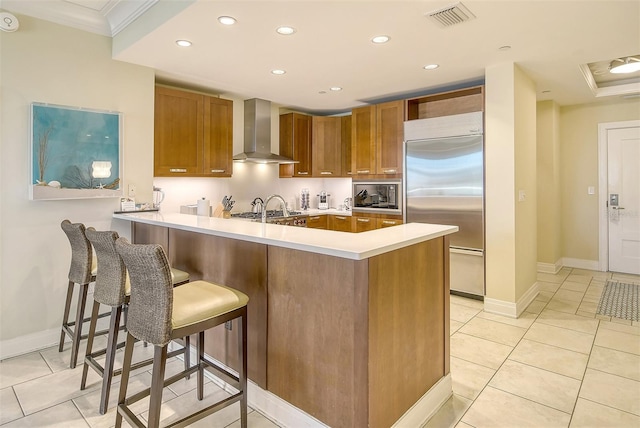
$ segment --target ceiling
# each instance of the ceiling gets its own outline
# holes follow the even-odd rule
[[[149,0],[2,0],[0,7],[11,12],[29,15],[113,37],[113,58],[154,68],[159,80],[223,94],[267,99],[291,109],[326,114],[343,112],[362,104],[413,96],[483,81],[486,68],[512,61],[536,82],[537,100],[554,100],[561,105],[589,103],[611,96],[640,93],[640,72],[612,80],[609,74],[597,73],[613,59],[640,54],[640,1],[526,0],[463,0],[464,5],[474,16],[468,21],[445,27],[428,17],[428,13],[453,5],[456,1],[352,1],[196,0],[167,1]],[[297,30],[292,36],[281,36],[274,31],[279,25],[289,25]],[[232,26],[222,26],[216,19],[223,15],[234,16],[238,22]],[[388,35],[390,42],[375,45],[370,39],[377,35]],[[189,39],[194,45],[181,49],[174,42],[179,39]],[[427,71],[422,66],[439,63],[439,68]],[[283,75],[272,75],[273,68],[287,70]],[[331,91],[330,87],[342,87],[341,91]]]

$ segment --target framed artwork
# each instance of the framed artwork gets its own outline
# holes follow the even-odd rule
[[[117,197],[122,196],[121,184],[122,162],[122,114],[117,112],[104,111],[37,103],[31,103],[31,181],[29,187],[29,195],[31,200],[44,200]]]

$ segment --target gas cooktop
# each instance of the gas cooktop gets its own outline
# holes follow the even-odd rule
[[[261,219],[262,215],[261,213],[256,213],[249,211],[251,212],[245,212],[235,213],[231,214],[232,218],[253,219]],[[268,219],[279,218],[285,218],[284,214],[282,210],[267,210],[266,213]],[[299,211],[289,211],[289,216],[301,215],[302,213]]]

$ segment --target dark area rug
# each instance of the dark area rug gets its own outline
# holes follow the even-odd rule
[[[639,314],[640,284],[627,283],[616,280],[607,280],[597,310],[597,314],[635,321],[640,321]]]

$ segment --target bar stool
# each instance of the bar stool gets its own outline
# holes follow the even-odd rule
[[[61,227],[67,236],[71,246],[72,254],[70,268],[68,276],[69,280],[59,345],[59,352],[63,352],[66,334],[72,339],[71,348],[70,369],[76,368],[80,340],[88,337],[82,334],[83,322],[90,321],[90,318],[84,318],[84,314],[89,283],[96,281],[97,264],[90,244],[85,235],[85,226],[81,223],[72,223],[66,219],[61,222]],[[69,315],[75,284],[79,285],[79,291],[75,321],[69,321]],[[101,318],[109,315],[109,311],[96,316]],[[94,333],[97,335],[106,334],[108,329]]]
[[[240,402],[241,428],[247,428],[247,311],[248,297],[239,291],[223,286],[204,281],[194,281],[174,289],[171,285],[170,270],[166,256],[161,246],[153,244],[149,245],[131,244],[124,237],[116,240],[116,248],[123,260],[131,280],[131,294],[127,324],[127,335],[115,428],[121,427],[123,416],[131,426],[144,426],[128,406],[150,395],[148,427],[159,427],[163,388],[197,371],[197,398],[202,401],[204,393],[204,367],[208,366],[216,370],[224,379],[237,388],[239,392],[177,421],[171,426],[185,426],[205,417],[235,402]],[[217,366],[204,356],[204,331],[237,318],[241,318],[241,324],[238,350],[241,356],[239,376]],[[131,369],[132,350],[135,339],[143,340],[154,345],[154,357],[151,387],[127,398],[127,386]],[[198,352],[198,363],[189,369],[164,380],[168,344],[171,340],[198,332],[197,348]]]
[[[81,384],[81,390],[85,389],[89,365],[103,377],[99,410],[101,414],[106,414],[112,377],[121,374],[122,369],[114,369],[114,363],[116,350],[124,346],[124,342],[117,344],[118,332],[124,328],[119,322],[124,308],[125,320],[126,325],[126,304],[128,304],[130,293],[130,281],[123,262],[116,250],[115,243],[119,236],[117,232],[111,231],[97,231],[90,226],[85,232],[88,241],[92,244],[95,251],[100,269],[97,274],[91,320],[89,330]],[[95,334],[98,312],[101,304],[111,306],[111,315],[106,348],[101,350],[93,351],[93,341]],[[189,282],[189,274],[176,268],[170,268],[172,284],[175,286]],[[187,336],[184,347],[172,352],[172,356],[184,353],[185,370],[189,368],[190,350],[189,338]],[[135,363],[132,368],[135,369],[151,363],[151,359]],[[104,367],[95,359],[105,355]]]

